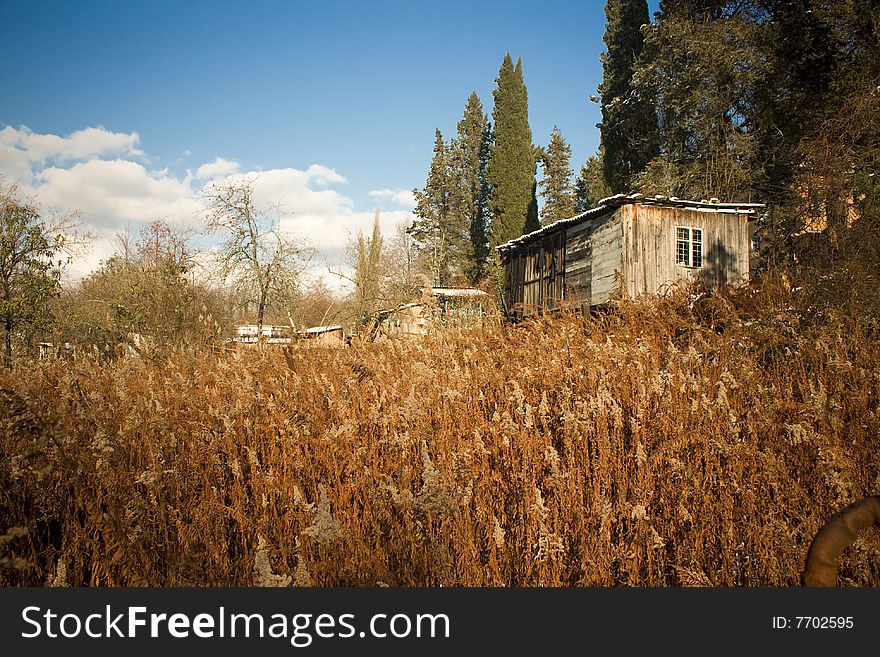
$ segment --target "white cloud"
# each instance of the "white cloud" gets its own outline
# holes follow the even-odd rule
[[[384,200],[388,200],[400,206],[409,210],[413,210],[416,206],[415,196],[411,190],[394,190],[386,188],[379,190],[374,190],[369,192],[369,196],[377,201]]]
[[[187,182],[179,180],[165,172],[150,172],[138,163],[125,160],[93,160],[78,163],[69,168],[51,167],[38,172],[34,177],[34,189],[42,204],[67,211],[81,211],[83,220],[92,226],[104,230],[118,230],[129,224],[143,224],[159,218],[173,219],[190,224],[197,218],[201,207]]]
[[[0,132],[0,171],[5,177],[26,187],[31,185],[34,173],[49,163],[62,165],[78,161],[86,161],[101,157],[120,157],[144,159],[146,155],[137,146],[140,136],[136,133],[119,133],[109,131],[102,127],[92,127],[76,131],[65,137],[57,135],[36,133],[25,126],[17,128],[6,126]]]
[[[360,231],[367,233],[372,230],[373,212],[357,209],[353,200],[332,187],[348,181],[334,169],[317,163],[303,169],[283,168],[260,171],[243,171],[237,162],[219,157],[196,168],[195,175],[176,176],[168,171],[149,170],[147,156],[137,148],[138,134],[113,133],[101,128],[88,128],[65,137],[36,134],[26,128],[6,128],[0,131],[0,175],[19,181],[22,193],[34,196],[41,207],[66,213],[78,212],[83,223],[98,237],[91,254],[74,261],[68,274],[74,277],[85,275],[113,253],[114,234],[125,231],[136,234],[140,228],[154,219],[166,219],[172,223],[198,229],[203,225],[203,196],[214,185],[245,179],[254,183],[254,201],[259,208],[278,213],[280,226],[318,252],[310,266],[311,276],[324,276],[330,286],[338,287],[338,280],[327,276],[327,269],[344,270],[346,242]],[[381,212],[380,223],[384,235],[392,235],[397,224],[411,220],[410,212],[401,209]],[[377,194],[405,208],[412,207],[410,191],[385,189]]]
[[[18,182],[22,184],[30,184],[32,176],[32,164],[28,157],[27,153],[18,149],[4,139],[7,128],[0,132],[0,171],[4,176],[12,181]]]
[[[20,156],[33,163],[43,163],[49,161],[80,161],[104,155],[123,155],[133,157],[143,156],[144,152],[136,147],[139,142],[139,133],[118,133],[109,131],[102,127],[92,127],[76,131],[65,137],[56,135],[35,133],[25,126],[18,128],[7,126],[0,131],[0,149],[17,151]]]
[[[111,257],[117,250],[117,243],[115,235],[100,234],[93,237],[87,248],[82,252],[78,251],[64,270],[64,280],[69,281],[78,280],[86,276],[97,268],[101,262]]]
[[[236,162],[217,157],[213,162],[201,165],[196,172],[196,179],[208,179],[227,176],[238,172],[240,168],[239,164]]]
[[[317,164],[313,164],[308,168],[306,172],[315,183],[322,186],[332,184],[340,184],[349,182],[342,176],[333,169]]]

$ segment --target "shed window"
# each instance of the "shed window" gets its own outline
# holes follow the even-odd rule
[[[675,261],[677,265],[698,268],[702,266],[702,230],[700,229],[685,227],[676,227],[676,246]]]

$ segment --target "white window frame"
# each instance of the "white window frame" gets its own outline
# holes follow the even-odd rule
[[[696,269],[701,268],[703,263],[703,229],[686,226],[675,226],[675,249],[674,256],[676,265]]]

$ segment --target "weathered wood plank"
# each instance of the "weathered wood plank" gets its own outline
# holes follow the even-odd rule
[[[592,270],[591,293],[591,304],[596,305],[606,303],[619,295],[619,280],[623,265],[623,256],[622,213],[618,211],[596,223],[592,236],[592,249],[591,266]]]

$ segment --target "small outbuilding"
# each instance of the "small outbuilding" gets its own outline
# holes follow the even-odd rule
[[[298,332],[299,342],[299,346],[307,347],[326,347],[341,348],[345,346],[345,338],[342,325],[328,325],[311,327]]]
[[[433,287],[422,290],[421,300],[382,310],[375,315],[374,335],[399,336],[427,335],[431,326],[434,322],[446,325],[455,325],[473,328],[482,325],[484,319],[490,311],[492,304],[489,294],[482,290],[474,288],[452,287]]]
[[[504,309],[507,314],[520,317],[531,309],[555,309],[563,306],[588,307],[600,306],[621,298],[660,293],[678,282],[702,279],[710,286],[745,283],[749,280],[751,245],[749,223],[765,205],[757,203],[723,203],[716,201],[692,201],[659,196],[650,198],[635,194],[619,195],[604,199],[595,207],[568,219],[560,220],[497,247],[504,269]]]
[[[232,341],[236,343],[247,344],[258,344],[261,340],[265,344],[290,344],[293,338],[294,330],[291,326],[263,324],[261,327],[255,324],[253,325],[241,325],[236,327],[236,336]]]

